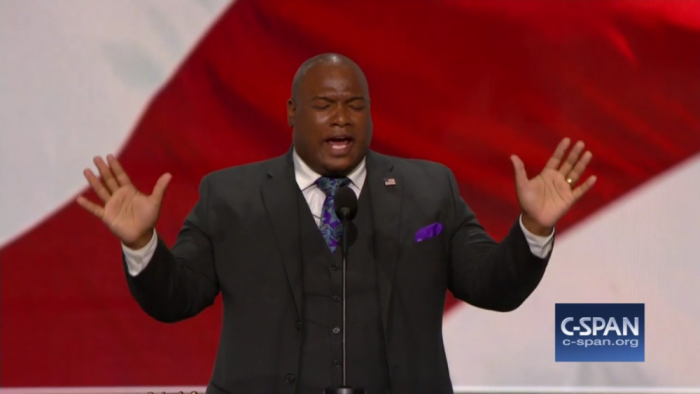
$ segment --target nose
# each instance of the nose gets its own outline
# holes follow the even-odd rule
[[[350,125],[350,117],[348,113],[348,108],[342,104],[338,104],[336,108],[331,119],[332,125],[334,127],[338,127],[342,128],[346,127]]]

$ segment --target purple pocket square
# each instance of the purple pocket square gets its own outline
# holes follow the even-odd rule
[[[441,233],[443,227],[441,223],[436,222],[423,228],[419,229],[415,235],[415,242],[421,242],[425,240],[429,239],[438,235]]]

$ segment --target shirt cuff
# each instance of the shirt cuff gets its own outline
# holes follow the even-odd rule
[[[126,245],[122,244],[122,249],[130,276],[136,276],[143,271],[153,256],[157,245],[157,235],[155,229],[154,229],[152,238],[146,246],[137,250],[128,248]]]
[[[522,215],[520,215],[519,222],[521,228],[529,245],[532,254],[542,259],[546,258],[552,250],[553,239],[554,233],[554,228],[550,235],[546,236],[541,236],[534,234],[527,230],[523,224],[522,219]]]

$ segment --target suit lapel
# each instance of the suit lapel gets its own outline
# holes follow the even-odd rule
[[[399,257],[400,249],[400,225],[402,194],[402,179],[394,170],[393,164],[386,156],[370,151],[367,156],[367,173],[375,237],[375,260],[377,264],[377,272],[379,284],[379,291],[382,323],[386,338],[386,333],[388,326],[389,307],[390,303],[395,267]]]
[[[299,223],[297,197],[299,190],[295,182],[291,149],[286,155],[272,161],[268,174],[268,179],[261,191],[263,201],[272,227],[274,231],[275,244],[279,247],[280,254],[282,259],[299,318],[301,318],[302,293],[301,272],[301,256],[299,244]]]

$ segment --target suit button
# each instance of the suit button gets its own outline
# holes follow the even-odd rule
[[[340,267],[336,264],[333,264],[332,263],[331,268],[333,271],[337,271],[339,268]]]
[[[332,298],[333,301],[338,302],[341,300],[341,297],[337,295],[334,295]]]
[[[296,324],[297,330],[301,330],[302,326],[302,324],[300,320],[298,320]]]
[[[343,365],[338,360],[334,360],[333,363],[334,367],[339,368]]]
[[[293,374],[287,374],[285,378],[285,381],[289,384],[290,384],[294,383],[295,379],[295,375]]]
[[[336,334],[340,333],[341,329],[338,327],[336,327],[332,329],[332,331],[335,335]]]

